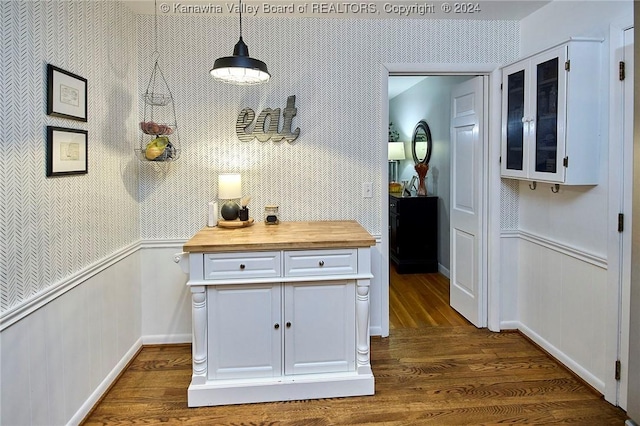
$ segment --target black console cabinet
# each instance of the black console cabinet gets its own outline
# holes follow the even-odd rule
[[[390,258],[395,264],[399,273],[422,272],[438,272],[437,244],[438,214],[437,216],[438,198],[434,196],[418,197],[404,197],[389,194],[389,232]]]

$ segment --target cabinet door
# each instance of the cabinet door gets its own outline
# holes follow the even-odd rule
[[[532,119],[529,115],[528,110],[526,93],[529,81],[528,60],[503,68],[503,75],[502,142],[502,153],[501,168],[502,175],[506,177],[525,178],[527,174],[528,153],[526,149],[526,139]]]
[[[355,281],[331,281],[329,282],[310,282],[285,284],[284,318],[285,354],[284,358],[285,374],[289,375],[296,374],[325,373],[355,371],[355,358],[356,354],[355,339]]]
[[[209,379],[229,379],[271,377],[281,375],[282,330],[281,319],[281,284],[252,285],[242,284],[243,285],[211,286],[207,290],[208,304],[208,368]]]
[[[400,221],[400,216],[394,213],[390,213],[389,218],[389,247],[391,256],[396,258],[396,261],[399,255],[398,251],[399,247],[398,246],[398,232]]]
[[[566,47],[560,47],[536,56],[531,59],[532,71],[532,86],[531,99],[535,116],[535,124],[531,126],[530,161],[529,178],[533,180],[550,181],[560,183],[564,182],[564,170],[563,161],[565,150],[565,119],[566,97],[566,73],[565,68],[566,56]]]

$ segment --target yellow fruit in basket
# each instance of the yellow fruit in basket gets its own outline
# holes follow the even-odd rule
[[[164,149],[156,146],[150,146],[152,147],[147,147],[145,151],[145,158],[150,161],[155,159],[161,155],[164,151]]]
[[[161,136],[154,139],[148,143],[145,149],[145,158],[148,160],[153,160],[163,154],[170,140],[165,136]]]

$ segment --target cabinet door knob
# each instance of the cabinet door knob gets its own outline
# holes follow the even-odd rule
[[[290,328],[292,324],[290,323],[292,322],[287,322],[286,325],[287,328]]]
[[[277,324],[274,324],[274,329],[277,329],[275,330],[279,329],[280,326],[279,323],[275,323]]]
[[[322,260],[319,261],[319,265],[320,267],[324,266],[324,261]]]
[[[240,269],[243,270],[245,269],[245,264],[240,264]]]

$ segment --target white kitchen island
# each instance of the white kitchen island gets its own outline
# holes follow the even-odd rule
[[[244,403],[369,395],[374,394],[374,378],[370,364],[369,307],[369,289],[371,277],[371,248],[375,243],[374,238],[355,221],[320,221],[316,222],[285,222],[274,226],[262,223],[240,228],[205,228],[193,236],[183,247],[189,256],[189,285],[192,294],[193,334],[193,375],[188,391],[189,407]]]

